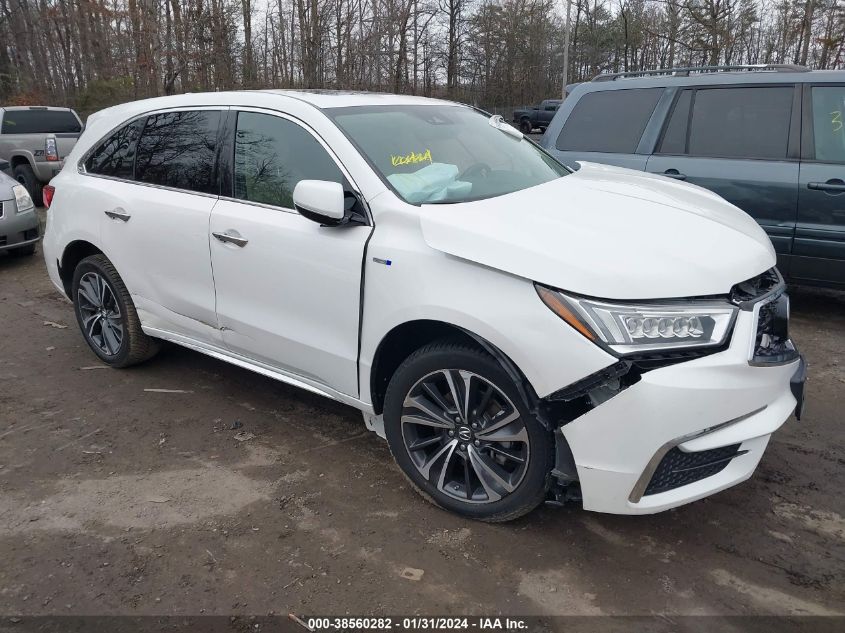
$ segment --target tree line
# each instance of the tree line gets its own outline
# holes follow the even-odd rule
[[[333,88],[382,91],[448,97],[497,111],[561,95],[566,0],[0,0],[0,104],[68,105],[86,113],[120,102],[164,94],[245,88]],[[845,0],[571,0],[568,80],[586,80],[600,73],[707,64],[799,63],[815,68],[845,67]]]

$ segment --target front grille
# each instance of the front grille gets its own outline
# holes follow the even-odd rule
[[[734,457],[746,453],[739,451],[740,443],[728,446],[697,452],[685,452],[676,447],[667,452],[659,464],[646,488],[644,496],[656,494],[675,489],[701,480],[714,475],[722,471]]]

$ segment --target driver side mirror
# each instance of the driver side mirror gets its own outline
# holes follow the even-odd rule
[[[304,217],[325,226],[338,226],[346,223],[345,199],[343,186],[337,182],[314,180],[301,180],[296,185],[293,194],[294,207]]]

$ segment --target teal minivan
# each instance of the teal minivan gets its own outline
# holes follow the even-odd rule
[[[708,188],[748,213],[760,223],[774,244],[781,273],[792,283],[845,289],[845,71],[813,71],[792,65],[694,67],[600,75],[572,90],[539,143],[564,163],[577,169],[576,161],[604,163],[655,173]]]

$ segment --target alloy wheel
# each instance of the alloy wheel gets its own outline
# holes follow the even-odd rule
[[[79,281],[77,299],[84,334],[91,344],[107,356],[115,356],[119,351],[123,342],[124,330],[122,314],[112,289],[103,276],[95,272],[86,272]]]
[[[428,374],[416,382],[405,397],[401,418],[402,437],[406,451],[420,474],[442,493],[465,503],[481,504],[499,501],[517,489],[526,473],[530,455],[529,435],[519,410],[501,389],[480,375],[460,369],[445,369]]]

